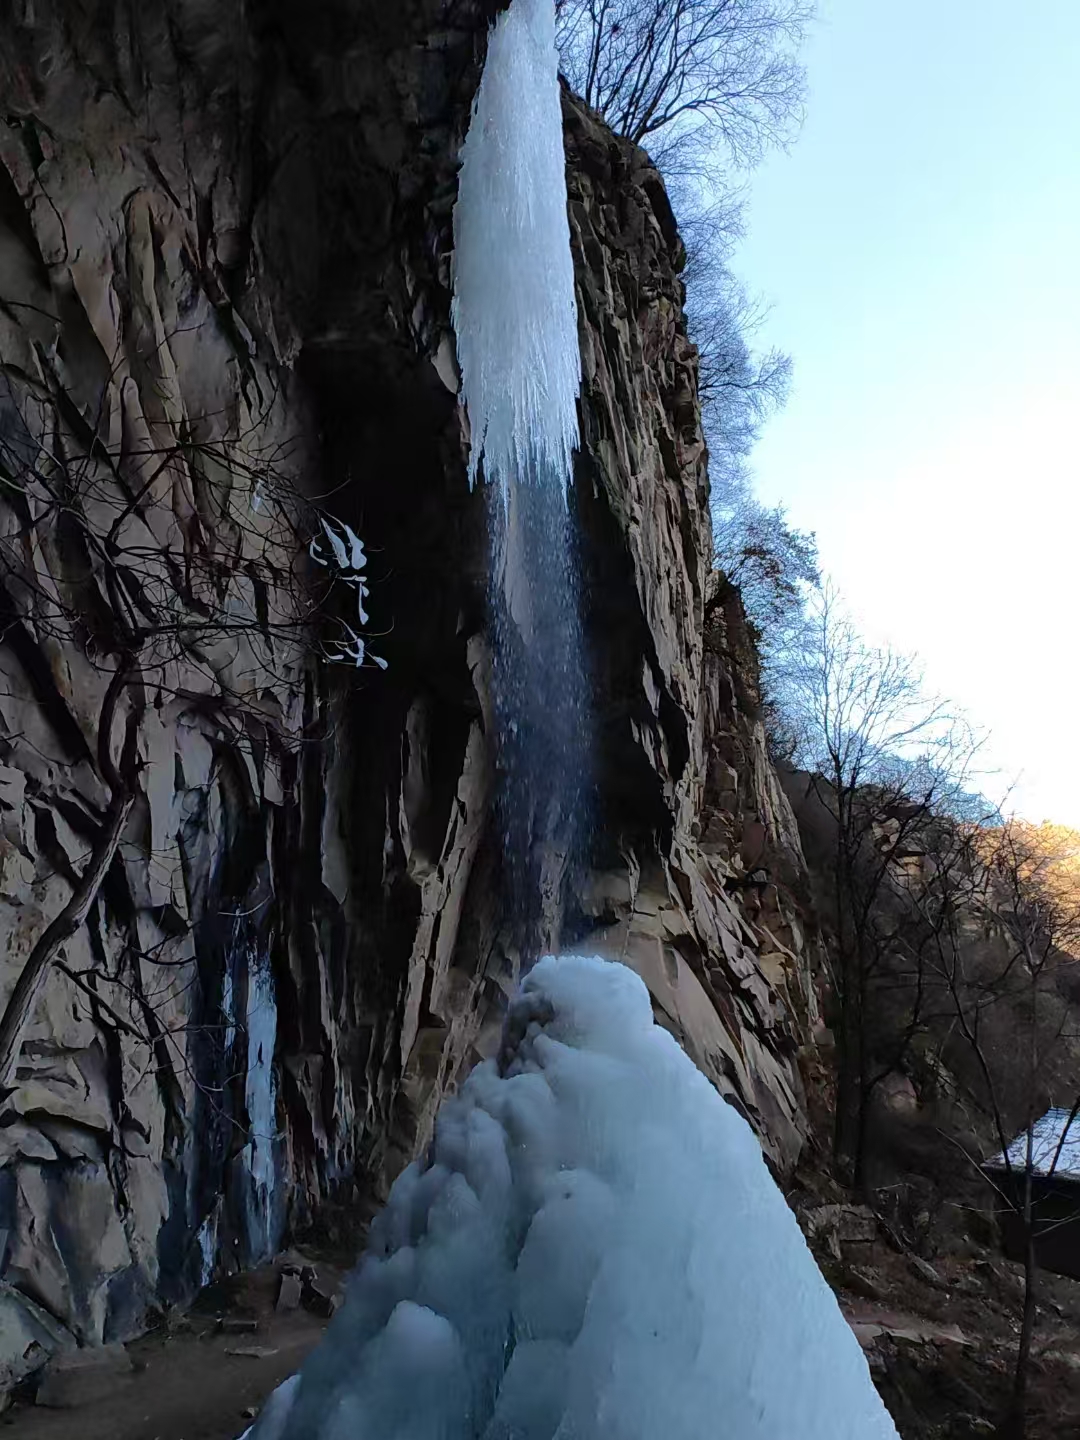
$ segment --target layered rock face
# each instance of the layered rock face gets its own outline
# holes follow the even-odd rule
[[[801,1091],[795,1066],[796,1032],[815,1005],[806,947],[786,885],[803,867],[795,822],[768,760],[758,709],[756,654],[738,597],[712,569],[707,467],[697,396],[697,357],[682,316],[682,246],[661,179],[643,152],[618,140],[574,101],[567,101],[567,134],[571,221],[577,255],[584,383],[584,440],[578,487],[587,555],[586,631],[594,640],[601,829],[598,862],[582,906],[601,926],[588,944],[633,965],[650,984],[659,1012],[707,1075],[748,1114],[776,1165],[785,1169],[798,1155],[803,1128]]]
[[[497,1039],[505,1002],[532,950],[571,945],[623,958],[647,979],[661,1020],[754,1123],[778,1168],[794,1162],[804,1128],[794,1052],[814,1001],[806,950],[785,885],[803,865],[790,812],[769,766],[756,710],[756,661],[737,597],[710,570],[706,459],[696,395],[696,357],[682,322],[681,245],[661,182],[643,153],[616,140],[570,96],[565,99],[571,215],[581,314],[584,440],[575,489],[597,756],[589,854],[578,868],[537,832],[544,891],[540,930],[524,939],[502,902],[500,844],[489,822],[494,776],[486,621],[486,496],[470,493],[448,301],[456,164],[494,4],[473,0],[257,7],[186,0],[164,11],[114,0],[80,8],[35,0],[0,19],[0,439],[0,565],[3,569],[0,722],[0,999],[5,1002],[42,931],[68,902],[101,838],[120,780],[132,799],[119,845],[85,921],[46,973],[0,1103],[0,1359],[9,1383],[57,1343],[124,1338],[217,1271],[255,1263],[329,1197],[376,1198],[428,1134],[440,1097]],[[305,556],[322,514],[351,524],[368,547],[367,623]],[[340,617],[362,631],[388,670],[331,663]]]

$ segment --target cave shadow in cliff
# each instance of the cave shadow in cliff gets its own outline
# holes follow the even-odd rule
[[[600,870],[624,866],[627,853],[666,853],[672,839],[673,819],[661,779],[637,737],[657,724],[642,684],[643,663],[659,676],[653,642],[643,613],[626,538],[611,508],[602,482],[587,454],[578,456],[574,491],[581,580],[582,609],[594,727],[594,775],[589,865]],[[683,718],[660,682],[659,721],[675,775],[687,761],[688,747]]]
[[[483,497],[468,492],[454,396],[445,390],[430,363],[411,352],[373,343],[366,349],[310,346],[301,357],[301,375],[317,406],[323,460],[319,504],[352,526],[366,546],[370,584],[365,639],[388,668],[326,667],[338,769],[335,840],[348,865],[343,902],[326,890],[321,863],[323,814],[308,817],[296,862],[305,870],[305,903],[319,911],[316,922],[327,938],[323,958],[338,1024],[338,1061],[365,1121],[354,1154],[344,1135],[329,1138],[344,1163],[319,1176],[314,1188],[325,1194],[337,1184],[380,1171],[382,1161],[364,1147],[385,1144],[389,1132],[409,1123],[395,1114],[397,1084],[407,1057],[398,1053],[402,1007],[422,906],[421,876],[439,865],[472,728],[483,717],[469,641],[485,630],[486,540]],[[281,1035],[282,1055],[309,1053],[321,1045],[319,999],[297,986]],[[471,879],[465,908],[491,902],[486,879]],[[310,790],[325,808],[324,777],[314,776]],[[334,1096],[327,1092],[323,1107],[326,1123],[334,1124]],[[420,1025],[429,1023],[426,993],[421,1002]],[[299,1135],[300,1144],[316,1148],[316,1137]],[[392,1141],[407,1150],[407,1134]],[[301,1131],[307,1123],[296,1106]]]

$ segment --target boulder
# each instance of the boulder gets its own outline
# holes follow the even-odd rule
[[[49,1363],[52,1357],[74,1348],[75,1338],[50,1315],[26,1296],[6,1282],[0,1281],[0,1395],[5,1394]]]

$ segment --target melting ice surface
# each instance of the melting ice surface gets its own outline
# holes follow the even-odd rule
[[[472,429],[470,480],[475,481],[482,455],[487,479],[500,488],[505,501],[512,481],[534,478],[565,491],[578,438],[577,403],[581,369],[569,226],[553,0],[515,0],[493,29],[462,160],[454,222],[455,241],[453,318],[463,391]]]
[[[441,1110],[429,1156],[402,1172],[378,1221],[343,1308],[289,1391],[280,1392],[252,1432],[258,1440],[668,1440],[898,1440],[860,1351],[742,1117],[725,1103],[653,1017],[646,987],[629,969],[600,959],[543,959],[528,976],[509,1014],[499,1061],[483,1062]]]

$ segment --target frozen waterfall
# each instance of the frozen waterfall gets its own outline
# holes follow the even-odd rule
[[[474,483],[482,461],[486,477],[508,503],[510,488],[525,481],[565,489],[570,481],[573,452],[578,443],[577,399],[581,373],[573,266],[571,254],[553,0],[515,0],[493,29],[462,160],[454,222],[454,297],[452,314],[465,401],[473,434],[469,477]]]
[[[858,1346],[764,1163],[751,1128],[717,1093],[653,1017],[648,990],[629,968],[594,958],[545,958],[531,970],[510,1010],[498,1059],[481,1063],[439,1113],[430,1152],[398,1177],[328,1335],[299,1372],[269,1400],[252,1440],[686,1440],[898,1440]],[[514,902],[527,910],[539,889],[530,868],[536,835],[570,837],[585,787],[585,690],[574,557],[572,468],[580,374],[554,32],[554,0],[515,0],[495,26],[464,154],[457,210],[454,319],[473,442],[470,474],[490,481],[493,665],[503,838]]]
[[[751,1128],[713,1089],[666,1031],[654,1024],[648,991],[636,974],[616,963],[572,957],[543,960],[532,970],[509,1014],[499,1061],[482,1063],[440,1113],[430,1155],[401,1174],[373,1231],[343,1308],[290,1390],[278,1396],[254,1431],[255,1440],[699,1440],[719,1433],[733,1440],[898,1440],[861,1352],[764,1162]]]
[[[542,929],[538,897],[553,879],[540,873],[544,863],[565,870],[584,831],[590,752],[571,487],[581,369],[569,224],[553,0],[515,0],[494,27],[463,153],[455,220],[453,320],[472,439],[470,479],[482,473],[489,489],[492,680],[499,782],[496,797],[508,908],[520,928],[519,943],[528,950]]]

